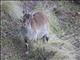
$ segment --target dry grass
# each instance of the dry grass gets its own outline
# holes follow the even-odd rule
[[[27,55],[25,55],[26,48],[25,48],[23,40],[24,40],[23,37],[20,32],[22,19],[23,13],[23,7],[22,9],[23,2],[18,1],[14,1],[8,2],[9,1],[4,1],[2,2],[1,21],[1,32],[2,36],[1,41],[1,60],[27,60],[25,59],[32,60],[76,60],[76,56],[75,52],[76,52],[74,48],[76,47],[72,44],[75,42],[76,42],[71,34],[69,34],[66,36],[64,35],[65,33],[73,31],[74,32],[74,29],[73,28],[68,26],[69,25],[64,25],[67,24],[71,24],[70,26],[72,26],[74,25],[69,22],[71,22],[70,18],[71,16],[72,18],[71,14],[70,17],[66,16],[64,11],[67,11],[68,12],[71,11],[69,7],[69,11],[65,8],[68,8],[68,6],[66,6],[63,2],[57,1],[53,2],[43,1],[45,2],[37,1],[33,2],[32,0],[32,2],[28,1],[25,3],[27,3],[27,7],[28,7],[30,11],[28,12],[33,13],[36,11],[44,11],[45,13],[49,18],[49,29],[50,37],[49,41],[44,43],[42,40],[40,40],[33,42],[33,43],[30,48],[30,53]],[[61,18],[60,19],[61,15],[64,20],[62,21],[60,20]],[[59,36],[63,36],[61,40],[59,37]],[[65,18],[63,17],[65,17],[69,18],[69,20]],[[61,11],[62,12],[64,12],[63,16],[62,14]],[[80,19],[79,16],[77,20]],[[80,9],[78,7],[77,7],[77,9]],[[79,21],[78,24],[76,25],[79,25]],[[61,6],[61,7],[59,6],[60,4]],[[68,35],[69,37],[69,38],[67,37]],[[76,7],[71,7],[74,8]],[[54,13],[57,12],[56,14]],[[65,3],[67,3],[66,1]],[[74,6],[73,4],[72,6]],[[56,11],[55,9],[56,7]],[[78,11],[80,10],[78,10],[76,10]],[[76,18],[75,16],[74,18]],[[72,21],[72,23],[73,21],[72,19]],[[74,35],[76,34],[72,34]],[[65,21],[67,22],[64,22]],[[79,31],[78,32],[79,34]],[[78,50],[79,52],[79,49]]]

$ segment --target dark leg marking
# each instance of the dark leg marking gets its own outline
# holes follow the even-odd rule
[[[48,41],[49,40],[49,36],[48,38],[45,34],[42,38],[45,42],[45,40]]]
[[[24,38],[26,50],[26,55],[29,49],[28,43],[28,39],[26,38]]]

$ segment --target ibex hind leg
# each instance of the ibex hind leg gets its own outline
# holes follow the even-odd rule
[[[42,38],[44,43],[46,40],[48,43],[49,37],[46,35],[45,34]]]

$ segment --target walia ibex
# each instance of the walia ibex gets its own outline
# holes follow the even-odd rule
[[[26,45],[27,46],[28,41],[31,41],[39,39],[43,39],[44,42],[44,40],[48,41],[48,18],[42,11],[38,11],[40,12],[37,12],[31,15],[32,14],[24,14],[23,18],[22,29],[22,33],[25,39]]]

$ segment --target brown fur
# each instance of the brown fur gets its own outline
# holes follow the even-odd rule
[[[33,16],[32,20],[31,25],[33,29],[34,30],[38,29],[42,27],[46,24],[47,26],[48,22],[48,17],[41,12],[36,12],[38,13],[33,14]]]

